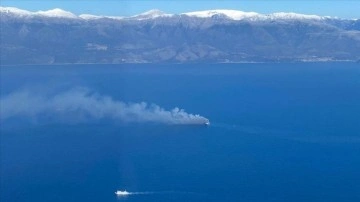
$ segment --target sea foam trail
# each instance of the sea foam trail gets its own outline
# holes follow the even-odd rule
[[[177,191],[151,191],[135,192],[120,191],[116,191],[115,193],[118,197],[122,197],[132,195],[147,195],[158,194],[156,195],[163,194],[181,194],[181,195],[185,194],[200,195],[204,195],[194,192]]]
[[[145,195],[154,194],[158,194],[162,192],[129,192],[129,195]]]
[[[127,103],[115,100],[109,96],[100,95],[85,88],[77,88],[66,91],[53,95],[46,95],[28,91],[23,91],[15,92],[1,98],[0,103],[0,116],[2,121],[14,117],[25,117],[35,119],[41,115],[45,115],[54,119],[73,121],[86,121],[92,119],[103,119],[108,118],[124,122],[148,122],[168,124],[204,124],[208,122],[208,119],[200,115],[187,113],[183,109],[175,108],[171,110],[166,110],[155,104],[148,104],[144,102],[136,103]]]

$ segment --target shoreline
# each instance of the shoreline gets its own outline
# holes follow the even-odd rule
[[[174,63],[170,63],[172,62],[166,63],[151,62],[133,63],[63,63],[43,64],[44,63],[36,64],[37,63],[31,64],[0,64],[0,67],[24,66],[67,66],[74,65],[78,66],[85,65],[136,65],[151,64],[156,65],[154,64],[161,65],[180,65],[195,64],[193,65],[200,64],[210,64],[208,65],[217,64],[285,64],[306,63],[359,63],[359,61],[355,60],[332,60],[330,61],[289,61],[283,62],[279,61],[275,62],[270,62],[252,61],[230,62],[196,62]]]

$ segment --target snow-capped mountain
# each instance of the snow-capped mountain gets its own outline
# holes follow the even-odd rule
[[[309,15],[300,14],[296,13],[292,13],[278,12],[279,13],[274,13],[266,16],[267,18],[272,20],[281,19],[293,20],[297,19],[308,20],[320,20],[331,19],[331,17],[327,16]]]
[[[207,10],[203,11],[197,11],[193,12],[183,13],[181,14],[184,15],[193,17],[204,18],[210,18],[216,16],[223,16],[233,20],[253,19],[259,19],[257,20],[263,19],[264,16],[254,12],[246,12],[235,10]]]
[[[122,16],[103,16],[87,14],[82,14],[78,16],[81,18],[87,20],[94,20],[108,18],[108,19],[123,20],[131,19],[134,20],[146,20],[153,19],[161,17],[171,17],[174,15],[172,14],[166,14],[166,13],[156,9],[154,9],[140,14],[128,17]]]
[[[70,12],[57,8],[50,10],[45,11],[41,11],[33,12],[16,8],[12,7],[0,7],[0,11],[1,15],[6,15],[4,14],[12,15],[15,17],[39,17],[58,18],[70,18],[75,19],[79,17]]]
[[[174,15],[172,14],[168,14],[162,11],[155,9],[142,13],[141,14],[130,17],[131,18],[139,20],[142,20],[153,19],[161,17],[171,17]]]
[[[45,11],[39,11],[33,12],[12,7],[0,7],[0,13],[5,14],[11,14],[15,17],[40,17],[38,16],[57,18],[69,18],[75,19],[79,18],[88,20],[95,19],[107,18],[123,20],[130,19],[143,20],[147,20],[164,17],[168,17],[185,16],[201,18],[211,18],[215,16],[222,16],[227,18],[231,20],[278,20],[318,20],[331,19],[331,17],[327,16],[326,17],[314,15],[308,15],[293,13],[287,13],[283,12],[268,14],[261,14],[254,12],[247,12],[236,10],[229,10],[221,9],[213,10],[197,11],[178,14],[168,14],[162,11],[156,9],[152,10],[136,15],[128,17],[122,16],[101,16],[89,14],[82,14],[78,16],[68,11],[57,8],[51,10]]]
[[[34,13],[29,11],[20,9],[13,7],[0,7],[0,13],[3,15],[7,14],[11,14],[17,17],[25,17],[27,16],[34,15]]]
[[[79,18],[86,20],[95,20],[107,18],[109,19],[120,20],[124,19],[126,17],[118,16],[102,16],[96,15],[86,14],[83,14],[79,15]]]
[[[1,21],[1,64],[17,64],[21,63],[32,64],[55,63],[99,63],[180,62],[268,62],[295,61],[322,61],[345,60],[356,61],[360,59],[360,20],[351,20],[313,15],[307,15],[292,13],[283,13],[263,14],[233,10],[215,10],[199,11],[177,14],[170,14],[157,10],[153,10],[133,16],[106,16],[87,14],[76,15],[70,12],[59,9],[33,12],[10,7],[0,7]]]
[[[63,9],[56,8],[51,10],[45,11],[38,11],[34,14],[48,17],[61,18],[76,18],[78,17],[74,14],[70,12],[62,10]]]
[[[246,12],[235,10],[207,10],[205,11],[200,11],[184,13],[181,15],[185,15],[193,17],[206,18],[210,18],[216,16],[224,16],[230,19],[235,20],[275,20],[279,19],[284,20],[321,20],[326,19],[331,17],[323,17],[315,15],[308,15],[293,13],[288,13],[282,12],[265,15],[254,12]]]

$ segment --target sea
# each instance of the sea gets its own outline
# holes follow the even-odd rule
[[[360,64],[347,62],[312,63],[166,64],[73,65],[37,65],[1,66],[1,122],[0,163],[1,177],[0,202],[99,202],[138,202],[143,201],[166,202],[193,202],[231,201],[254,202],[312,202],[360,202]],[[116,190],[127,191],[127,195],[115,195]],[[209,120],[210,126],[192,119]]]

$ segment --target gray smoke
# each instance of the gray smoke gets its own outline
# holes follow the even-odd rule
[[[126,103],[114,100],[110,97],[97,94],[83,88],[77,88],[53,95],[47,95],[26,91],[15,92],[1,98],[0,103],[0,116],[2,121],[14,117],[24,117],[36,120],[38,116],[45,115],[54,119],[54,117],[62,120],[66,119],[70,120],[83,121],[94,119],[104,119],[109,118],[116,121],[127,122],[148,122],[168,124],[203,124],[209,121],[205,117],[187,113],[183,109],[175,108],[171,110],[166,110],[154,104],[148,104],[144,102],[138,103]]]

